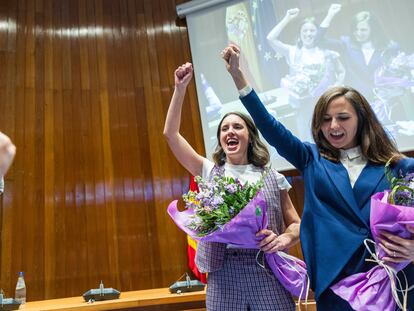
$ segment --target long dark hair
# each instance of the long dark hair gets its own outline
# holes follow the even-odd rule
[[[367,11],[361,11],[354,15],[351,22],[351,38],[352,42],[356,45],[360,45],[355,39],[354,33],[358,24],[361,22],[367,22],[370,27],[370,39],[376,49],[382,49],[386,48],[389,41],[385,33],[384,28],[378,18],[373,14]]]
[[[235,115],[241,118],[245,123],[247,127],[249,136],[249,143],[247,151],[247,155],[248,163],[258,167],[263,167],[268,163],[270,159],[270,155],[268,149],[260,139],[258,130],[253,121],[250,117],[243,113],[239,112],[230,112],[225,114],[219,123],[217,130],[217,145],[215,150],[213,154],[213,159],[216,164],[220,166],[224,165],[226,159],[226,155],[221,145],[220,140],[220,136],[221,128],[223,121],[227,116],[231,115]]]
[[[345,87],[339,86],[328,89],[319,99],[315,107],[312,122],[312,135],[321,155],[326,158],[333,161],[339,162],[340,158],[340,150],[332,146],[323,135],[321,127],[327,110],[330,103],[335,99],[339,97],[343,97],[351,103],[356,112],[358,120],[357,133],[356,132],[357,144],[360,146],[362,154],[371,162],[379,164],[385,164],[391,158],[397,160],[404,157],[398,150],[394,142],[389,137],[377,118],[369,103],[362,94],[350,87]]]

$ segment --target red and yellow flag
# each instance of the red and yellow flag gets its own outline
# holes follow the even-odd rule
[[[195,259],[197,247],[197,241],[196,241],[189,236],[187,234],[187,240],[188,244],[187,247],[188,263],[189,267],[197,279],[204,283],[207,283],[207,276],[205,273],[201,273],[198,269],[195,263]],[[198,186],[196,182],[195,181],[193,176],[191,176],[190,183],[190,190],[193,191],[198,191]]]

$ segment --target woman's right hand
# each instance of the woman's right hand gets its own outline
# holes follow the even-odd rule
[[[239,61],[240,54],[240,50],[236,45],[232,44],[231,44],[225,48],[221,53],[223,59],[224,59],[226,66],[226,68],[228,71],[232,76],[236,75],[240,72]]]
[[[328,11],[328,15],[333,17],[334,16],[341,10],[341,4],[340,4],[335,3],[331,4]]]
[[[236,86],[239,90],[243,88],[247,85],[247,82],[242,71],[240,67],[240,50],[235,44],[231,44],[225,48],[221,53],[221,55],[225,62],[227,71],[230,73]]]
[[[340,12],[342,6],[341,5],[341,4],[334,3],[330,5],[328,12],[326,16],[323,20],[320,25],[321,28],[329,28],[332,20],[336,14]]]
[[[242,70],[240,68],[240,51],[239,47],[233,44],[232,43],[221,52],[221,56],[226,63],[226,67],[232,78],[238,90],[240,90],[248,84]]]
[[[175,83],[176,88],[181,88],[185,89],[188,85],[193,75],[193,68],[191,63],[187,62],[176,69],[174,73]]]

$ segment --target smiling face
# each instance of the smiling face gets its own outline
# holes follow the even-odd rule
[[[249,134],[247,126],[244,120],[238,116],[233,114],[231,114],[226,117],[223,120],[220,127],[220,137],[219,135],[220,144],[225,154],[227,159],[227,163],[235,165],[243,165],[248,164],[248,157],[247,153],[249,142]]]
[[[331,101],[328,106],[326,113],[324,114],[321,129],[324,136],[329,143],[334,147],[340,149],[347,149],[357,146],[357,141],[358,119],[357,114],[351,103],[343,96],[340,96]]]
[[[371,28],[368,22],[366,21],[362,21],[357,24],[354,31],[354,36],[356,41],[360,43],[364,43],[369,41],[370,40]]]
[[[313,23],[309,22],[307,22],[303,24],[300,31],[300,38],[302,42],[303,46],[308,48],[313,47],[317,31],[317,27]]]

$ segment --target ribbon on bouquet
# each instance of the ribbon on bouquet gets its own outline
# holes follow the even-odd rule
[[[377,264],[367,271],[349,275],[330,287],[335,294],[347,301],[354,310],[363,311],[394,311],[397,306],[404,311],[408,308],[409,293],[414,287],[408,281],[413,282],[401,271],[410,264],[410,261],[394,262],[384,262],[383,258],[388,254],[380,247],[379,247],[381,232],[385,231],[404,239],[411,239],[412,233],[407,229],[407,225],[414,226],[414,208],[409,206],[396,205],[388,202],[389,191],[375,193],[371,198],[370,227],[373,239],[371,240],[364,240],[364,244],[372,258],[366,260]],[[376,245],[375,250],[372,246],[372,243]]]
[[[405,284],[406,284],[405,289],[402,289],[402,283],[397,275],[398,271],[388,265],[387,263],[380,259],[378,253],[371,250],[368,243],[376,245],[375,241],[369,239],[365,239],[364,244],[367,250],[371,254],[372,259],[366,259],[366,261],[371,262],[375,262],[385,270],[390,280],[391,290],[392,295],[398,307],[403,311],[407,311],[407,306],[408,292],[414,289],[414,285],[409,287],[407,278],[403,270],[400,271],[404,278]],[[402,292],[402,298],[403,302],[401,302],[398,296],[398,292]]]
[[[307,306],[310,287],[310,281],[309,277],[306,272],[306,267],[301,266],[299,259],[282,251],[278,251],[275,253],[266,253],[265,255],[268,263],[273,272],[277,276],[284,271],[286,273],[293,272],[296,274],[296,278],[289,278],[292,279],[303,280],[305,274],[306,276],[306,280],[302,281],[300,287],[300,291],[298,295],[296,290],[288,290],[294,295],[298,296],[298,310],[301,310],[302,295],[305,294],[305,310],[307,310]],[[282,271],[278,271],[277,266],[272,264],[277,258],[280,258],[284,263],[288,265],[289,269]],[[261,267],[267,272],[268,271],[264,263],[259,262],[258,257],[263,252],[259,250],[256,256],[256,263]],[[279,280],[284,279],[283,277],[278,277]]]

